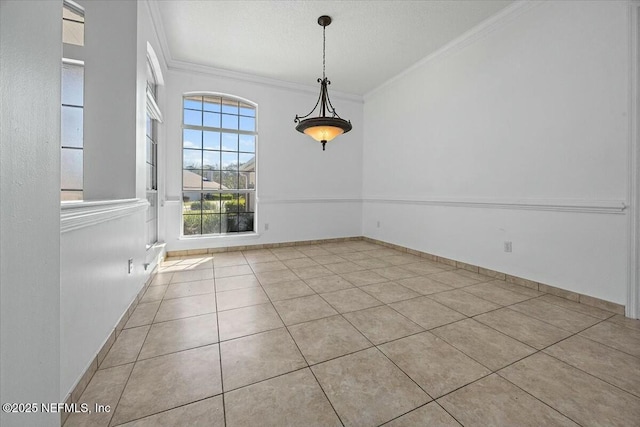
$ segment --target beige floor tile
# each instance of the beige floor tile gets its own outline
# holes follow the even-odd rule
[[[535,352],[533,348],[519,342],[472,319],[468,319],[434,329],[432,332],[475,360],[494,371],[504,367]]]
[[[462,313],[468,316],[474,316],[483,313],[501,308],[501,306],[458,289],[429,295],[428,297],[452,309]]]
[[[213,279],[208,280],[178,283],[170,284],[164,296],[164,299],[168,299],[205,294],[214,292],[215,288]]]
[[[307,369],[304,369],[232,391],[225,395],[225,403],[227,427],[261,426],[266,427],[296,427],[300,426],[311,427],[340,427],[341,423],[311,372]]]
[[[453,268],[445,265],[423,260],[419,262],[410,264],[404,266],[404,268],[408,270],[416,273],[421,275],[425,275],[443,272]]]
[[[372,271],[364,270],[348,273],[342,274],[342,277],[351,283],[357,286],[363,286],[378,283],[386,282],[389,280],[384,277]]]
[[[331,264],[326,264],[325,267],[331,271],[336,274],[344,274],[353,272],[358,271],[365,270],[365,268],[355,263],[351,262],[341,262],[343,263]]]
[[[421,295],[395,282],[387,282],[385,283],[380,283],[361,287],[360,289],[366,292],[382,302],[387,304],[417,297]]]
[[[536,298],[513,305],[508,308],[551,324],[562,329],[575,333],[585,329],[601,321],[596,318],[559,307]]]
[[[372,348],[316,365],[311,368],[338,414],[346,426],[368,426],[379,425],[401,415],[430,401],[429,396],[425,393],[399,369],[376,349]]]
[[[273,253],[272,254],[270,250],[267,249],[263,250],[256,250],[244,251],[242,252],[246,260],[251,264],[262,262],[276,261],[278,260]]]
[[[492,280],[494,281],[488,282],[495,286],[514,292],[528,296],[533,297],[538,297],[546,294],[539,291],[515,284],[501,280]]]
[[[121,425],[121,427],[157,427],[192,426],[225,427],[224,417],[223,400],[221,395],[210,398],[147,417]]]
[[[571,332],[555,327],[552,325],[507,308],[498,310],[476,316],[474,319],[520,341],[537,349],[541,349],[553,344],[571,335]]]
[[[136,363],[115,412],[112,424],[116,425],[180,406],[221,393],[221,378],[218,345],[212,345],[141,361]]]
[[[306,257],[302,258],[299,258],[287,260],[283,262],[287,267],[291,269],[318,266],[319,264],[314,261],[310,258]]]
[[[269,299],[261,287],[253,287],[251,288],[246,288],[221,292],[216,294],[218,311],[222,311],[232,309],[254,305],[268,303]]]
[[[331,252],[328,251],[324,249],[311,245],[308,247],[300,247],[299,246],[298,251],[309,257],[313,258],[314,259],[320,256],[331,255]]]
[[[412,271],[406,269],[403,267],[392,266],[394,267],[387,267],[374,269],[371,270],[377,273],[390,280],[398,280],[417,276],[418,274]]]
[[[208,269],[204,269],[187,271],[182,271],[174,273],[170,283],[177,283],[193,281],[206,280],[213,279],[213,268]]]
[[[335,274],[329,270],[321,265],[317,265],[313,266],[296,268],[291,269],[296,275],[302,279],[309,279],[327,276]]]
[[[384,427],[410,427],[423,426],[452,427],[458,427],[461,425],[440,406],[435,402],[431,402],[426,405],[420,407],[388,423],[384,424]]]
[[[309,279],[305,279],[305,281],[315,292],[319,293],[323,293],[336,291],[345,289],[354,288],[353,284],[342,277],[337,275],[332,275],[323,277]]]
[[[309,296],[292,299],[277,301],[273,303],[278,312],[286,325],[290,325],[331,316],[337,313],[331,306],[318,295]]]
[[[125,325],[125,329],[130,328],[142,326],[151,324],[160,305],[162,301],[153,301],[155,302],[144,303],[140,303],[136,308]]]
[[[64,427],[92,426],[108,426],[119,399],[126,384],[134,364],[129,364],[110,368],[98,370],[93,377],[85,390],[81,396],[78,403],[87,403],[92,410],[96,404],[110,405],[111,412],[90,413],[74,413],[70,414]]]
[[[567,364],[542,353],[538,353],[514,364],[500,371],[500,375],[553,408],[580,424],[586,426],[635,426],[640,418],[640,399],[632,395],[606,383]]]
[[[216,301],[215,294],[204,294],[195,296],[172,299],[162,301],[154,321],[155,323],[198,315],[213,313],[216,311]]]
[[[605,310],[599,309],[598,308],[576,302],[563,298],[548,294],[546,294],[542,296],[541,295],[540,300],[574,311],[575,311],[603,320],[613,316],[614,314]]]
[[[448,271],[432,274],[428,276],[434,280],[439,281],[455,288],[459,288],[468,286],[482,282],[477,279],[468,277],[464,275],[459,273],[459,269],[454,271]]]
[[[340,256],[345,259],[352,262],[359,261],[367,259],[371,259],[372,257],[365,252],[351,252],[353,253],[349,253],[341,254]]]
[[[353,288],[321,294],[321,296],[339,312],[342,313],[365,309],[366,308],[382,305],[380,301],[358,288]]]
[[[291,337],[285,328],[281,328],[223,342],[220,346],[222,366],[223,384],[225,392],[305,367],[307,364]]]
[[[621,388],[640,397],[640,359],[591,340],[576,335],[548,348],[544,352],[605,381]]]
[[[145,359],[188,349],[216,343],[218,340],[217,319],[215,313],[153,324],[149,331],[139,356],[139,360]]]
[[[269,284],[295,280],[300,278],[290,270],[284,270],[272,271],[256,273],[256,276],[262,285],[266,285]]]
[[[400,338],[423,331],[424,329],[392,309],[386,306],[381,306],[344,314],[344,317],[351,323],[374,344],[379,344]]]
[[[465,426],[528,426],[532,427],[545,426],[579,426],[572,421],[497,375],[493,374],[437,400],[443,407]]]
[[[276,271],[283,270],[287,270],[288,268],[283,262],[279,261],[268,261],[270,262],[255,263],[251,265],[252,270],[256,273],[261,272]]]
[[[477,280],[480,282],[486,282],[495,280],[495,278],[482,274],[481,274],[461,268],[454,271],[463,276],[473,279]]]
[[[453,290],[454,288],[437,281],[431,279],[427,276],[416,276],[418,277],[413,277],[399,280],[396,282],[402,285],[417,292],[422,295],[427,295],[435,293]]]
[[[219,267],[215,268],[214,273],[216,279],[221,278],[237,276],[252,274],[254,272],[249,265],[233,265],[235,266]]]
[[[229,253],[213,254],[213,262],[214,268],[225,267],[230,266],[247,264],[247,261],[241,252],[232,252],[234,253]]]
[[[428,332],[424,332],[381,345],[379,349],[434,399],[439,397],[491,373],[488,369],[436,336]]]
[[[377,258],[392,256],[403,254],[400,252],[392,249],[386,248],[378,248],[380,249],[374,249],[366,252],[370,255]]]
[[[279,261],[282,261],[295,259],[307,257],[303,253],[291,248],[276,248],[271,250]]]
[[[580,335],[608,346],[640,358],[640,331],[628,328],[609,322],[602,322],[580,333]]]
[[[284,326],[271,303],[261,305],[251,306],[238,309],[225,311],[218,314],[219,330],[220,341],[222,341],[274,329]]]
[[[313,289],[308,286],[304,281],[300,280],[291,281],[271,284],[262,286],[272,301],[276,301],[286,299],[296,298],[309,295],[313,295],[315,293]]]
[[[531,297],[525,295],[501,288],[491,283],[480,283],[480,284],[469,286],[464,288],[464,292],[470,293],[478,297],[497,304],[505,306],[524,301],[530,299]]]
[[[289,331],[309,364],[315,364],[350,353],[371,347],[371,343],[355,328],[341,316],[334,316],[307,322],[289,327]]]
[[[340,255],[354,252],[355,251],[351,248],[347,246],[342,245],[340,246],[325,246],[324,248],[328,251],[334,254],[340,254]]]
[[[607,322],[611,322],[621,326],[640,331],[640,319],[632,319],[618,314],[608,319]]]
[[[412,299],[390,304],[391,307],[421,326],[426,329],[430,329],[464,319],[464,315],[426,297]]]
[[[370,258],[366,259],[353,261],[355,263],[366,269],[379,269],[384,268],[393,267],[393,264],[381,258]]]
[[[326,255],[316,256],[313,258],[315,262],[321,265],[333,264],[346,262],[347,260],[346,259],[334,254],[330,254]]]
[[[385,257],[384,260],[396,266],[406,265],[409,264],[421,262],[421,258],[413,255],[407,254],[403,254],[401,255],[396,255]]]
[[[157,286],[150,286],[140,300],[140,303],[145,303],[157,301],[161,301],[169,285],[159,285]]]
[[[101,369],[135,362],[144,342],[150,327],[149,325],[138,327],[124,330],[120,333],[100,366]]]
[[[157,273],[152,280],[150,284],[150,286],[164,285],[168,285],[173,277],[173,273]]]
[[[219,278],[215,280],[215,288],[216,292],[222,292],[231,290],[247,288],[256,287],[260,286],[260,282],[258,280],[252,273],[251,275],[246,275],[236,276],[224,278]]]

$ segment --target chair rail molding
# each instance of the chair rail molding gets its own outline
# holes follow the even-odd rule
[[[92,226],[118,218],[128,216],[147,209],[149,205],[148,201],[144,199],[124,199],[120,200],[94,201],[66,202],[61,204],[61,222],[60,220],[61,233],[65,233],[71,231]]]

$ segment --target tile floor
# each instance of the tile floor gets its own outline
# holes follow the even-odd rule
[[[640,426],[640,321],[624,317],[477,274],[436,263],[367,242],[356,241],[169,259],[163,265],[79,401],[109,405],[115,410],[100,414],[72,414],[64,425],[129,426],[380,426],[509,426],[574,425]]]

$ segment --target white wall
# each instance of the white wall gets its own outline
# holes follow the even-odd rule
[[[362,104],[357,98],[333,96],[332,101],[341,117],[351,120],[354,130],[328,143],[324,153],[320,144],[295,130],[294,118],[296,114],[307,114],[317,100],[319,89],[301,90],[256,82],[220,77],[204,73],[169,70],[167,78],[167,92],[165,108],[166,124],[166,202],[164,210],[167,251],[177,250],[357,236],[361,235],[362,147],[362,133],[363,125]],[[207,91],[231,94],[258,103],[258,192],[257,235],[216,237],[198,239],[181,238],[182,132],[182,94],[194,91]],[[263,230],[268,222],[269,231]]]
[[[546,2],[531,8],[528,4],[484,33],[428,60],[365,97],[364,192],[363,226],[365,235],[619,303],[626,303],[626,214],[614,213],[627,198],[628,102],[628,29],[626,1],[583,2]],[[503,241],[513,241],[513,253],[503,253]],[[527,211],[509,205],[519,203],[538,205]],[[604,213],[592,213],[584,205],[604,207]],[[406,203],[391,203],[402,198]]]
[[[60,311],[59,244],[60,150],[61,18],[62,0],[29,2],[5,1],[0,2],[0,162],[0,383],[0,402],[57,402],[59,398],[59,358],[60,340],[59,315]],[[14,414],[1,411],[0,422],[1,426],[59,426],[59,414]]]

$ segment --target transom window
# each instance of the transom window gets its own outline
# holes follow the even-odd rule
[[[256,106],[244,100],[226,96],[200,94],[183,96],[183,235],[200,235],[254,232],[256,173]]]

